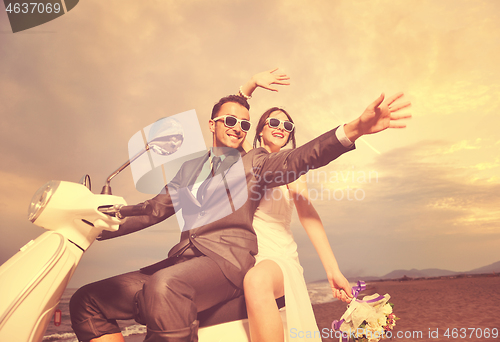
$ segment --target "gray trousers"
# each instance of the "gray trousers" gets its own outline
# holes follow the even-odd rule
[[[80,341],[86,341],[107,334],[120,332],[116,320],[134,319],[138,322],[147,326],[146,342],[158,342],[163,341],[174,342],[197,341],[197,313],[242,294],[242,290],[233,285],[224,275],[216,263],[206,256],[200,256],[182,256],[178,262],[153,274],[146,274],[140,271],[133,272],[120,275],[83,286],[72,297],[70,303],[70,310],[72,327]]]

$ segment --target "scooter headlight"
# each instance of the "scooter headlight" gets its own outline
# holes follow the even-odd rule
[[[29,206],[28,213],[28,218],[32,223],[37,219],[44,209],[49,202],[53,194],[56,190],[60,183],[60,181],[50,181],[38,189],[34,195]]]

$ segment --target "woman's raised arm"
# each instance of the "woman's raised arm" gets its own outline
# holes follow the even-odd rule
[[[287,81],[291,78],[283,73],[276,73],[278,68],[273,69],[255,74],[245,85],[241,86],[239,92],[240,96],[244,97],[249,99],[256,88],[259,87],[273,91],[278,91],[277,88],[272,87],[273,84],[280,85],[288,85],[291,83]]]

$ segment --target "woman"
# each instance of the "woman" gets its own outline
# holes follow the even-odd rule
[[[299,218],[320,257],[331,285],[334,297],[348,302],[351,295],[351,289],[348,282],[340,271],[318,214],[309,200],[304,176],[289,185],[266,190],[254,217],[253,226],[257,235],[259,252],[256,258],[256,264],[247,274],[244,281],[244,290],[250,328],[251,340],[255,342],[266,341],[285,341],[285,334],[275,299],[285,295],[287,326],[286,339],[310,336],[306,341],[322,341],[316,323],[297,253],[297,247],[290,229],[290,225],[293,203],[297,209]],[[289,143],[295,148],[295,127],[290,115],[283,109],[273,107],[262,115],[257,126],[253,148],[262,147],[269,152],[277,152]],[[240,89],[240,95],[248,98],[257,86],[276,91],[269,84],[287,84],[283,75],[273,75],[274,70],[255,75],[252,80]]]

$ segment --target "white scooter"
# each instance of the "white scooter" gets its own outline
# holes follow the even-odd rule
[[[16,254],[0,267],[0,341],[41,341],[63,293],[71,278],[82,256],[103,230],[116,231],[119,227],[120,219],[129,216],[150,214],[151,208],[141,206],[127,206],[124,198],[111,195],[110,180],[141,155],[150,149],[156,152],[169,151],[165,146],[166,137],[156,137],[148,142],[145,149],[135,157],[125,163],[108,178],[101,194],[91,193],[90,178],[87,174],[79,183],[60,181],[51,181],[42,186],[34,195],[29,208],[29,221],[48,230],[36,239],[29,242]],[[238,342],[250,341],[247,319],[240,319],[244,314],[242,307],[242,296],[228,305],[223,304],[214,310],[210,310],[199,315],[200,323],[199,342],[225,341]],[[231,320],[231,311],[236,309],[239,320],[220,324],[220,317]],[[281,314],[286,333],[285,313],[283,308]]]

